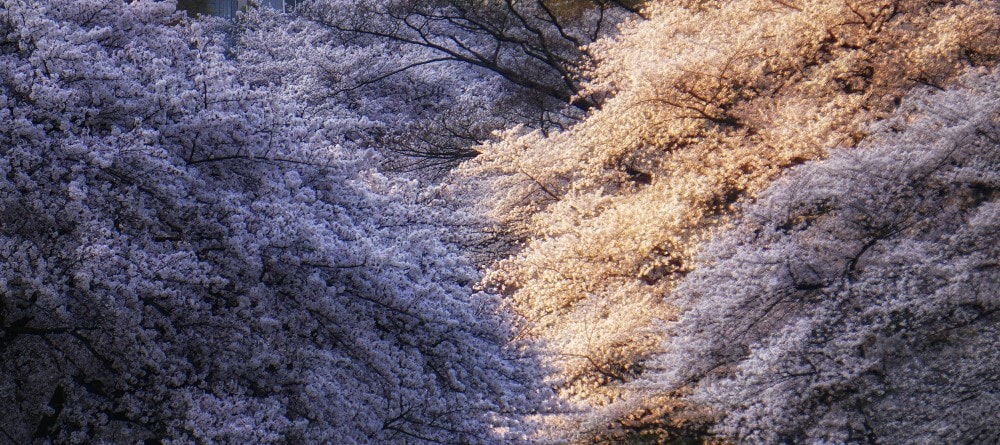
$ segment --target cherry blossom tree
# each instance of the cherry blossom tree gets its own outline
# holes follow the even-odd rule
[[[722,418],[718,431],[741,442],[899,443],[904,442],[981,443],[998,441],[1000,434],[993,416],[1000,404],[994,371],[1000,364],[997,346],[1000,333],[1000,146],[1000,91],[995,71],[966,76],[961,85],[942,92],[921,88],[857,150],[835,150],[828,159],[802,166],[766,190],[727,231],[710,243],[699,258],[697,268],[674,292],[685,310],[656,366],[662,372],[651,379],[667,386],[694,386],[693,402],[708,405]]]
[[[440,190],[384,177],[370,168],[378,162],[374,152],[337,145],[359,122],[318,118],[285,89],[257,83],[232,59],[219,21],[189,19],[170,2],[103,0],[0,0],[0,281],[0,441],[68,443],[215,443],[472,443],[516,440],[531,430],[521,417],[539,408],[545,392],[533,383],[538,368],[510,338],[510,328],[494,297],[470,290],[479,275],[456,248],[468,219],[449,210]]]
[[[484,284],[507,296],[511,309],[526,319],[521,335],[546,347],[549,363],[558,370],[550,382],[585,415],[554,419],[550,431],[563,440],[569,430],[581,440],[596,436],[613,442],[649,432],[666,439],[686,432],[701,412],[687,412],[675,402],[679,395],[666,392],[632,394],[631,382],[644,377],[651,356],[661,352],[664,330],[657,328],[678,316],[672,293],[675,286],[697,267],[694,258],[701,244],[712,237],[716,228],[740,212],[737,203],[751,199],[789,168],[826,157],[829,147],[852,147],[869,137],[869,123],[891,116],[907,92],[916,87],[945,88],[968,69],[995,63],[1000,19],[996,2],[870,1],[667,1],[650,3],[644,19],[625,24],[619,36],[589,46],[597,61],[583,94],[608,97],[599,110],[565,131],[543,132],[526,127],[509,129],[501,140],[478,148],[482,155],[464,164],[454,183],[470,186],[469,199],[515,243],[512,249],[497,256]]]
[[[562,1],[454,1],[420,2],[388,0],[370,1],[316,0],[298,3],[293,14],[278,14],[266,8],[252,11],[241,22],[237,51],[258,82],[294,85],[303,102],[320,111],[336,109],[335,118],[364,121],[352,136],[358,143],[388,152],[392,167],[404,170],[422,169],[431,175],[479,154],[473,147],[490,138],[495,130],[521,124],[547,131],[571,124],[599,103],[600,96],[581,94],[580,71],[591,59],[585,46],[598,38],[613,34],[618,23],[638,12],[630,5],[602,0]]]

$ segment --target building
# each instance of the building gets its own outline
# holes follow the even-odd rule
[[[296,0],[178,0],[178,9],[187,11],[189,15],[203,14],[229,18],[234,18],[237,11],[244,10],[250,5],[257,5],[269,7],[286,12],[296,3]]]

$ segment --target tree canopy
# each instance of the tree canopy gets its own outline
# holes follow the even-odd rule
[[[506,296],[513,311],[527,319],[521,334],[546,346],[549,362],[559,370],[551,381],[566,400],[578,404],[586,415],[553,421],[556,436],[578,431],[581,437],[604,434],[609,423],[629,435],[636,428],[663,432],[664,437],[683,433],[702,412],[675,404],[687,388],[632,394],[658,352],[679,311],[674,288],[700,267],[695,259],[703,243],[716,236],[716,229],[740,213],[739,202],[756,200],[758,193],[792,167],[825,158],[832,147],[854,147],[871,136],[870,123],[890,117],[913,87],[946,88],[968,69],[992,64],[998,58],[999,19],[995,2],[855,1],[783,2],[750,0],[726,2],[652,2],[642,19],[625,25],[618,37],[600,41],[589,48],[598,62],[588,75],[587,93],[609,97],[598,111],[564,131],[546,133],[525,128],[509,130],[500,141],[480,147],[482,155],[462,165],[458,177],[469,182],[476,204],[516,245],[498,255],[485,284]]]
[[[1000,432],[990,414],[998,408],[998,382],[992,376],[1000,358],[997,351],[1000,274],[1000,143],[1000,91],[996,72],[974,72],[945,92],[920,87],[893,115],[872,128],[873,134],[855,150],[836,150],[824,161],[801,166],[763,192],[742,216],[704,248],[696,269],[676,288],[675,297],[685,310],[655,366],[661,374],[652,379],[663,386],[696,386],[692,400],[710,405],[724,418],[718,431],[744,442],[822,442],[848,443],[957,442],[985,443],[1000,440]]]
[[[254,82],[283,85],[319,112],[338,108],[337,118],[359,120],[358,130],[351,136],[357,142],[386,152],[389,166],[394,169],[438,174],[478,154],[477,145],[492,138],[492,132],[519,124],[545,131],[561,128],[582,118],[585,110],[598,106],[602,97],[582,93],[581,70],[592,61],[587,46],[599,38],[615,34],[615,25],[628,17],[638,17],[636,8],[616,1],[586,0],[573,2],[531,1],[444,1],[422,2],[387,0],[374,1],[316,0],[298,3],[293,14],[279,14],[264,7],[244,17],[238,39],[248,71],[256,72]]]
[[[233,20],[185,14],[170,0],[0,0],[0,405],[0,443],[669,443],[693,441],[751,443],[997,442],[1000,257],[1000,5],[997,1],[863,0],[530,0],[305,0],[282,11],[252,5]]]
[[[508,333],[493,296],[471,292],[478,275],[453,242],[467,222],[448,209],[434,191],[371,171],[372,152],[342,149],[333,137],[350,127],[312,118],[294,98],[247,82],[212,20],[188,20],[168,2],[92,0],[4,1],[0,5],[0,101],[0,369],[0,438],[13,443],[175,442],[306,443],[476,443],[524,434],[518,418],[536,407],[539,392]]]

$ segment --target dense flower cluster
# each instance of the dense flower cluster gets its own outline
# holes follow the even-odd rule
[[[827,160],[800,167],[765,191],[731,227],[706,246],[696,269],[674,292],[685,311],[656,365],[662,372],[651,380],[668,388],[694,384],[693,401],[709,405],[723,418],[719,431],[745,442],[900,443],[904,442],[985,443],[1000,441],[1000,432],[991,415],[1000,407],[1000,384],[992,373],[1000,364],[1000,311],[1000,89],[996,73],[977,73],[964,78],[961,86],[944,92],[920,91],[906,101],[893,117],[877,125],[871,138],[854,150],[836,150]]]
[[[737,203],[750,200],[790,168],[824,158],[832,147],[853,147],[870,137],[870,123],[892,116],[904,96],[915,87],[944,89],[970,68],[991,65],[1000,55],[1000,15],[995,1],[943,2],[912,0],[780,1],[652,1],[644,19],[624,26],[619,37],[600,41],[590,49],[597,59],[586,93],[611,97],[583,122],[559,133],[511,129],[501,141],[480,147],[482,155],[462,166],[459,177],[474,184],[471,198],[521,246],[490,269],[486,283],[507,296],[514,311],[527,320],[522,334],[543,344],[549,352],[549,362],[559,370],[552,380],[566,400],[577,402],[585,414],[553,425],[554,434],[602,432],[610,422],[630,432],[637,424],[656,429],[647,419],[677,418],[661,431],[687,429],[688,416],[672,401],[686,390],[678,387],[655,397],[645,391],[633,395],[629,381],[644,380],[651,356],[661,353],[664,330],[679,315],[674,288],[701,265],[695,259],[702,244],[741,210]],[[691,365],[672,362],[681,371]]]
[[[173,2],[153,0],[0,0],[0,394],[2,443],[618,443],[700,438],[751,443],[996,443],[1000,355],[1000,74],[1000,5],[997,1],[863,0],[528,0],[308,0],[284,12],[252,7],[232,21],[180,13]],[[385,166],[419,173],[379,172]]]
[[[515,421],[538,394],[506,348],[509,334],[492,297],[471,292],[478,275],[448,240],[460,234],[465,221],[445,208],[435,191],[371,172],[371,153],[341,149],[334,136],[350,132],[352,123],[316,120],[282,90],[248,85],[212,20],[189,20],[168,2],[104,0],[0,1],[0,399],[0,442],[27,443],[38,437],[57,443],[192,442],[262,443],[487,442],[522,433]]]

